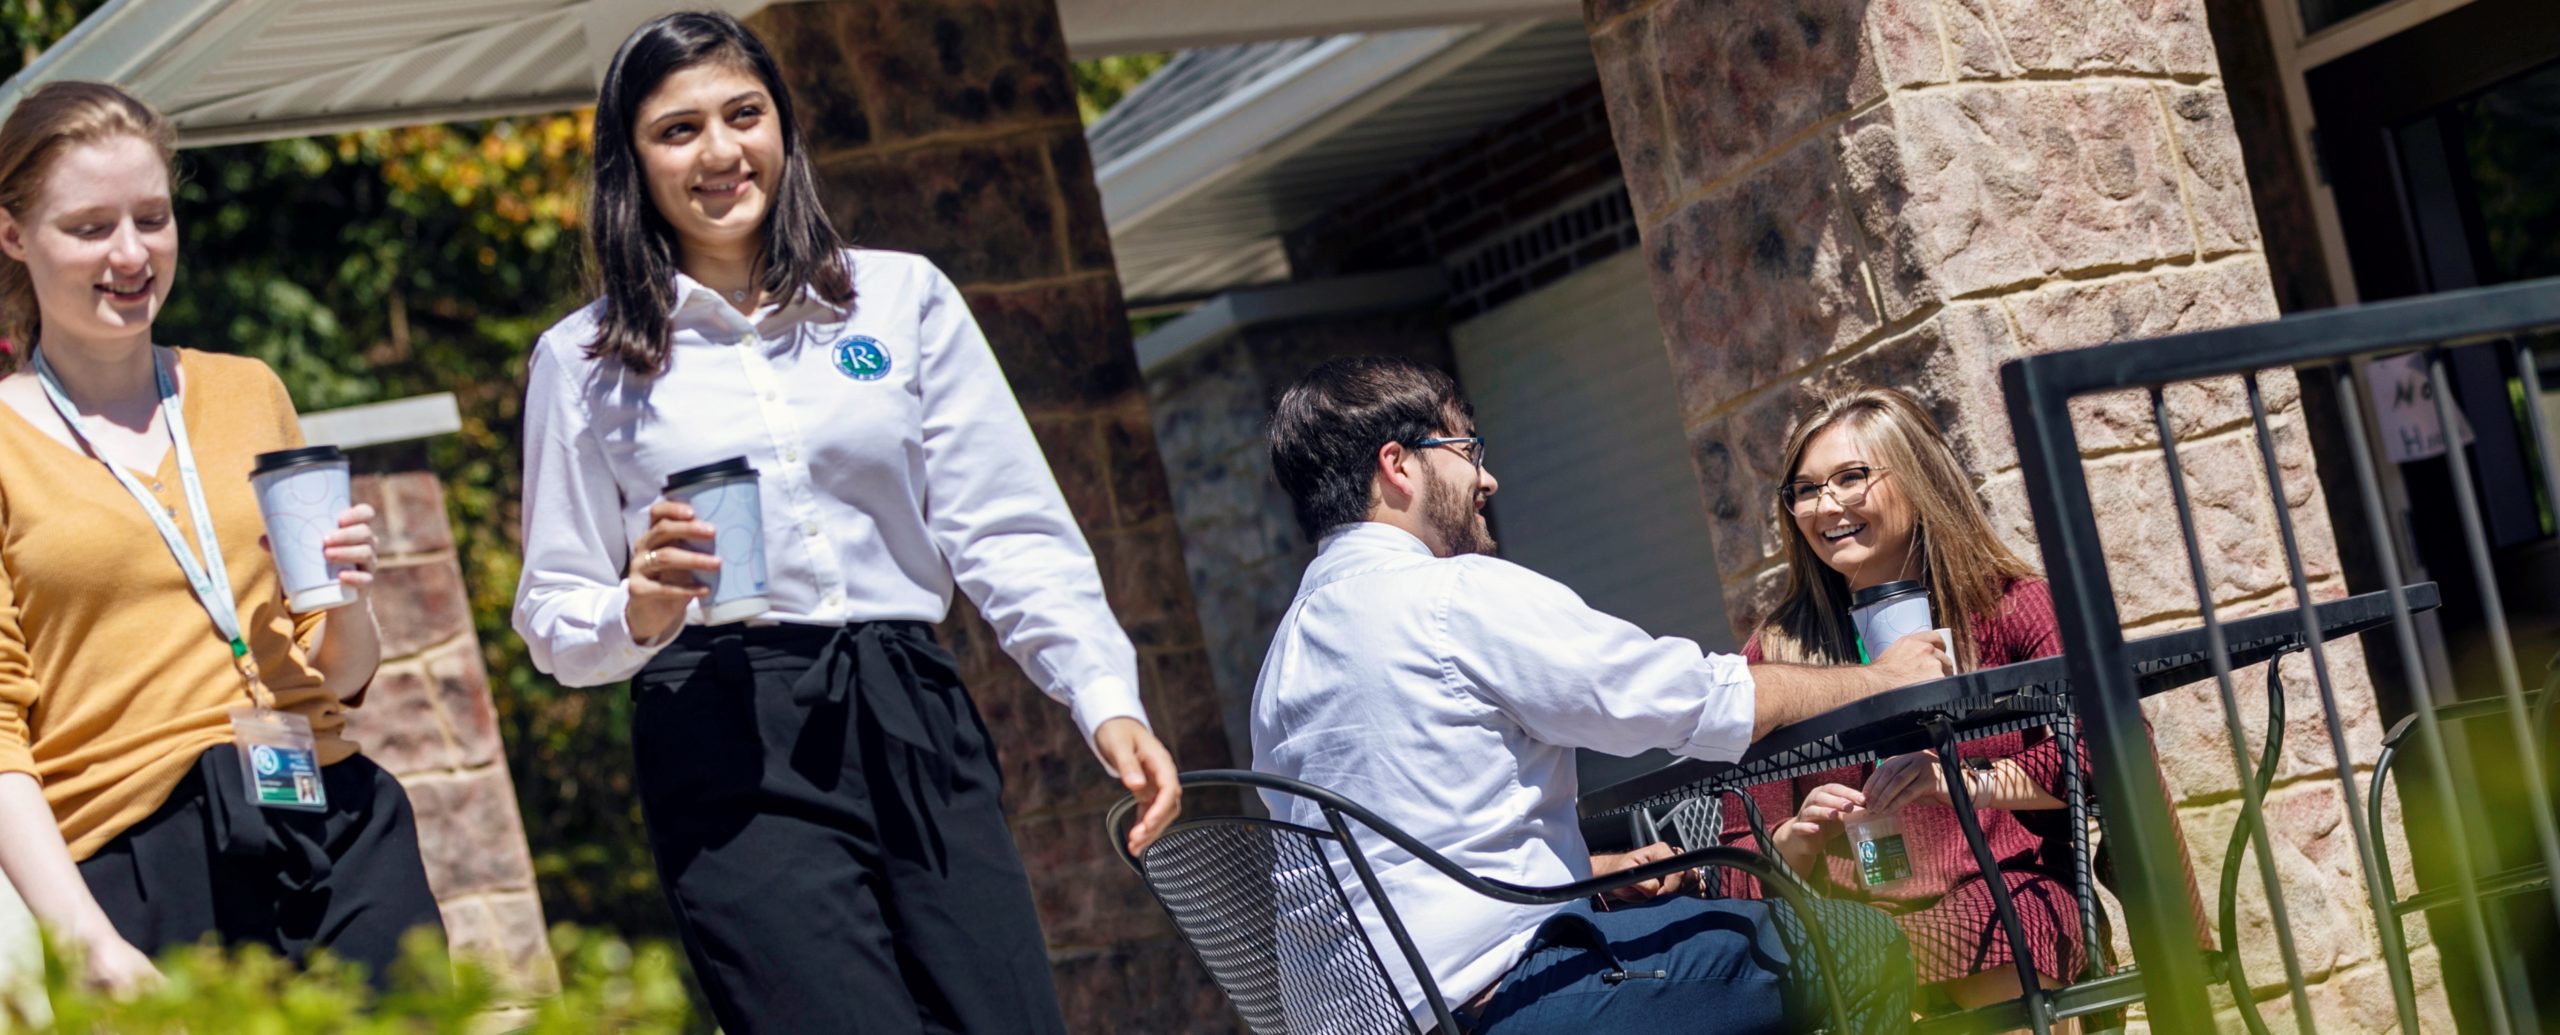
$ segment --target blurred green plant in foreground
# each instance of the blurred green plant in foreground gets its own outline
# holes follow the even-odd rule
[[[562,925],[550,932],[560,977],[559,993],[538,999],[510,993],[489,969],[469,959],[449,960],[439,940],[422,932],[412,936],[385,992],[376,996],[359,968],[319,955],[308,969],[298,969],[261,947],[228,950],[206,944],[166,952],[157,962],[166,980],[150,990],[119,1000],[80,982],[77,962],[47,947],[45,985],[51,1017],[32,1017],[0,998],[0,1030],[56,1035],[207,1035],[474,1035],[501,1030],[546,1035],[599,1032],[672,1035],[689,1029],[693,1012],[679,975],[679,956],[662,942],[631,945],[613,936]]]

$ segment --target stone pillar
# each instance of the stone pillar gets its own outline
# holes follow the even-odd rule
[[[426,867],[455,956],[475,958],[500,974],[505,998],[517,1004],[557,991],[558,982],[522,822],[504,753],[440,483],[416,451],[395,446],[355,450],[355,499],[378,510],[379,561],[373,600],[383,635],[384,660],[363,704],[349,713],[348,732],[366,754],[399,778],[415,809]],[[530,1020],[529,1011],[505,1010],[496,1020]]]
[[[825,197],[849,241],[928,255],[962,288],[1097,555],[1112,605],[1140,651],[1144,697],[1155,728],[1186,770],[1226,765],[1229,758],[1163,470],[1130,338],[1098,190],[1069,79],[1065,46],[1053,0],[880,0],[868,3],[778,3],[751,19],[791,77]],[[1103,811],[1126,792],[1105,776],[1063,708],[1035,690],[963,600],[942,631],[1000,747],[1009,816],[1032,878],[1071,1030],[1213,1030],[1234,1021],[1139,881],[1119,862],[1102,829]]]
[[[1908,387],[1928,400],[2012,546],[2037,557],[1995,368],[2012,356],[2275,318],[2277,312],[2232,120],[2199,0],[1586,0],[1585,10],[1712,525],[1730,612],[1746,631],[1778,593],[1783,534],[1770,492],[1797,388],[1867,383]],[[2323,1030],[2379,1030],[2392,1024],[2375,933],[2307,667],[2291,664],[2286,768],[2269,802],[2288,909]],[[2142,398],[2086,399],[2078,416],[2112,576],[2132,636],[2195,623],[2198,609],[2159,462]],[[2292,603],[2254,441],[2236,382],[2170,392],[2217,600],[2229,618]],[[2170,786],[2203,880],[2215,878],[2238,793],[2213,689],[2200,686],[2149,702]],[[2315,596],[2345,592],[2291,374],[2267,376],[2290,511],[2303,538]],[[2336,642],[2329,651],[2357,769],[2366,774],[2382,730],[2358,650]],[[2240,948],[2259,987],[2283,978],[2271,938],[2253,938]],[[2267,931],[2254,871],[2244,881],[2242,930]],[[2263,727],[2259,672],[2240,673],[2244,709]],[[2444,1016],[2430,947],[2417,959],[2435,1016]]]

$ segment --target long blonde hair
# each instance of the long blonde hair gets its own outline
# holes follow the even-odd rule
[[[1993,617],[2013,579],[2037,577],[2037,570],[2000,541],[1938,425],[1914,397],[1892,388],[1862,388],[1819,399],[1798,416],[1787,437],[1782,470],[1789,481],[1798,476],[1805,452],[1816,435],[1836,427],[1857,436],[1871,465],[1886,473],[1913,516],[1914,552],[1940,625],[1949,630],[1957,663],[1968,669],[1976,665],[1974,632],[1978,622]],[[1767,496],[1785,528],[1787,583],[1781,598],[1757,631],[1762,656],[1771,661],[1816,664],[1856,663],[1859,652],[1849,614],[1851,595],[1846,578],[1821,561],[1779,496],[1781,485]]]
[[[71,147],[129,135],[152,145],[165,164],[174,161],[175,129],[159,112],[121,88],[105,83],[67,80],[44,83],[25,95],[0,125],[0,207],[16,217],[30,210],[54,162]],[[23,357],[41,333],[40,319],[30,272],[23,262],[0,255],[0,333],[15,345],[14,357]]]

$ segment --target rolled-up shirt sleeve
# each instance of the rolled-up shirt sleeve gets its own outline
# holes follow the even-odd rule
[[[606,463],[577,382],[581,373],[555,353],[554,343],[546,340],[533,351],[524,413],[523,518],[524,559],[512,620],[536,666],[569,686],[595,686],[628,679],[661,647],[635,642],[624,615],[630,595],[621,575],[630,550],[622,529],[622,497]]]
[[[1520,566],[1490,559],[1470,558],[1458,569],[1444,603],[1445,659],[1452,685],[1474,688],[1541,741],[1625,756],[1657,748],[1696,759],[1735,760],[1748,748],[1754,726],[1756,689],[1747,666],[1739,656],[1707,653],[1689,639],[1652,636],[1635,625],[1591,608],[1572,589]]]
[[[1103,723],[1125,717],[1147,722],[1139,694],[1135,648],[1110,608],[1093,555],[989,346],[957,288],[939,270],[928,270],[932,280],[919,312],[926,522],[956,581],[992,627],[1002,647],[1046,694],[1067,705],[1088,743]]]

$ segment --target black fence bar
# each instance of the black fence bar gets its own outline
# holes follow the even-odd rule
[[[2258,376],[2254,371],[2242,377],[2274,514],[2280,531],[2290,584],[2304,621],[2305,642],[2332,749],[2345,814],[2364,874],[2369,902],[2376,918],[2391,912],[2392,900],[2375,846],[2375,834],[2364,822],[2361,792],[2356,783],[2352,750],[2343,723],[2309,587],[2298,538]],[[2402,1031],[2414,1035],[2421,1035],[2411,978],[2404,968],[2387,968]],[[2376,924],[2386,959],[2406,959],[2407,949],[2398,925]]]
[[[2120,852],[2121,895],[2134,951],[2147,981],[2149,1019],[2154,1030],[2184,1032],[2210,1031],[2213,1018],[2202,957],[2196,952],[2183,846],[2163,793],[2132,674],[2124,663],[2122,633],[2069,406],[2070,393],[2042,378],[2029,359],[2005,363],[2000,374],[2073,685],[2083,695],[2085,730],[2115,852]]]
[[[2262,794],[2248,757],[2248,738],[2237,701],[2229,649],[2210,589],[2212,585],[2207,571],[2164,394],[2158,386],[2151,387],[2149,396],[2173,501],[2186,550],[2235,769],[2240,775],[2243,813],[2241,821],[2254,851],[2296,1016],[2296,1028],[2308,1035],[2312,1016],[2304,974],[2292,936],[2290,918],[2269,839]],[[2252,1033],[2264,1030],[2251,1003],[2239,1003]],[[2224,945],[2232,969],[2243,967],[2236,946]],[[2277,716],[2271,706],[2269,737],[2277,736]],[[2269,662],[2271,670],[2280,664],[2281,656]],[[2245,979],[2235,991],[2246,992]]]
[[[2533,451],[2538,458],[2544,489],[2543,498],[2556,520],[2560,520],[2560,456],[2555,456],[2555,446],[2560,440],[2553,437],[2541,405],[2542,397],[2536,350],[2521,335],[2510,341],[2512,359],[2517,369],[2526,404],[2524,408]]]
[[[2103,800],[2129,929],[2143,971],[2153,1030],[2204,1030],[2212,1023],[2201,962],[2189,946],[2191,920],[2175,829],[2156,775],[2130,672],[2124,671],[2122,630],[2070,404],[2082,395],[2233,376],[2243,377],[2272,501],[2285,539],[2287,573],[2297,605],[2311,600],[2256,372],[2309,366],[2314,377],[2357,356],[2501,341],[2534,331],[2560,329],[2560,279],[2312,314],[2275,322],[2025,357],[2002,365],[2003,388],[2072,676]],[[2479,575],[2507,707],[2527,776],[2535,833],[2547,868],[2560,868],[2560,842],[2531,729],[2525,725],[2514,648],[2486,561],[2486,543],[2440,361],[2429,372],[2450,448],[2467,538]],[[2356,451],[2351,462],[2392,593],[2393,628],[2408,675],[2420,677],[2419,653],[2397,543],[2391,539],[2353,377],[2336,376]],[[2361,865],[2377,912],[2389,915],[2393,903],[2376,830],[2363,813],[2360,791],[2325,655],[2313,659]],[[2466,933],[2492,987],[2486,1009],[2501,1032],[2512,1030],[2496,985],[2497,946],[2514,946],[2493,923],[2473,922]],[[2476,863],[2462,811],[2446,810],[2450,845],[2464,857],[2454,891],[2467,917],[2482,918]],[[2414,986],[2397,924],[2380,931],[2402,1028],[2415,1031]],[[2450,770],[2425,678],[2411,679],[2435,774]],[[2559,456],[2537,413],[2531,415],[2545,482]],[[2287,974],[2299,1023],[2310,1023],[2299,975]],[[2200,555],[2191,516],[2180,515],[2192,558]],[[2170,423],[2154,408],[2165,450],[2174,449]],[[2244,743],[2235,755],[2245,788],[2250,775]],[[2451,797],[2462,785],[2440,777],[2436,794]],[[2200,595],[2212,587],[2197,570]],[[2281,908],[2281,879],[2270,905]],[[2218,648],[2224,676],[2230,656]],[[2545,489],[2560,498],[2560,482]]]
[[[2403,596],[2405,577],[2381,497],[2374,456],[2364,423],[2362,385],[2349,364],[2339,364],[2333,371],[2362,511],[2393,610],[2390,626],[2412,698],[2411,709],[2421,734],[2439,816],[2443,817],[2446,839],[2473,958],[2478,961],[2494,1035],[2511,1035],[2513,1029],[2477,883],[2470,829],[2460,801],[2439,714],[2425,677],[2413,619]],[[2405,958],[2386,960],[2386,965],[2406,972],[2409,962]],[[2398,918],[2377,918],[2377,923],[2399,924]],[[2374,796],[2378,804],[2381,793],[2378,776]]]
[[[2067,398],[2102,391],[2169,385],[2279,367],[2317,367],[2367,354],[2496,340],[2530,329],[2560,329],[2560,277],[2296,315],[2275,321],[2029,356],[2003,364],[2025,366],[2042,390]]]

